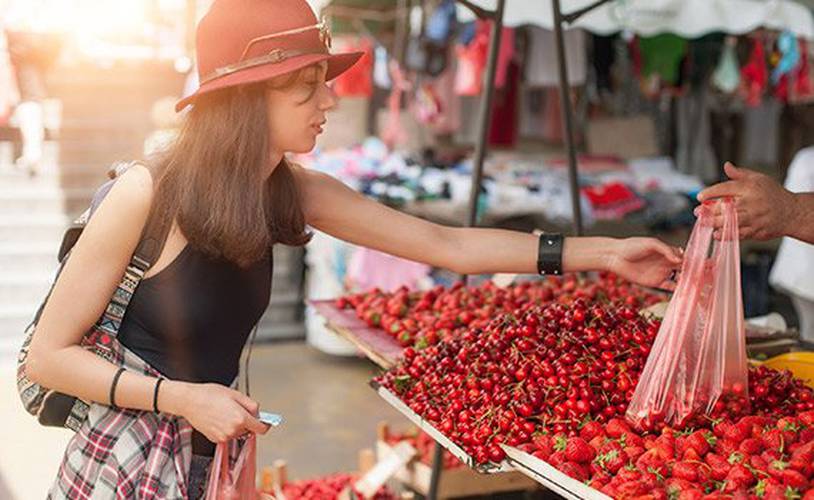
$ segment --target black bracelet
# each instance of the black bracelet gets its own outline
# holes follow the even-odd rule
[[[542,233],[539,238],[537,266],[539,275],[561,275],[562,271],[563,235],[559,233]]]
[[[158,408],[158,400],[159,390],[160,386],[164,379],[162,378],[158,378],[156,383],[155,385],[153,399],[153,409],[155,413],[160,413],[159,409]]]
[[[110,388],[109,401],[110,399],[110,406],[115,409],[119,409],[115,402],[115,393],[116,389],[119,379],[125,370],[125,368],[119,368],[113,378]]]

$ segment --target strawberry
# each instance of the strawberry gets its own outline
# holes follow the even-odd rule
[[[797,488],[802,489],[808,487],[808,479],[799,472],[789,468],[785,468],[787,469],[782,470],[780,478],[785,485],[793,488]]]
[[[807,477],[811,477],[814,473],[814,459],[803,455],[799,456],[793,457],[789,460],[789,468],[797,471]]]
[[[781,481],[782,479],[783,471],[788,467],[788,463],[780,460],[774,460],[769,463],[767,472],[773,477]]]
[[[580,437],[585,440],[590,442],[594,438],[599,436],[604,437],[605,432],[603,426],[599,422],[593,421],[589,421],[583,425],[579,432]]]
[[[552,466],[557,467],[566,461],[565,455],[563,451],[555,451],[549,457],[548,461]]]
[[[589,445],[595,449],[599,449],[604,445],[607,438],[603,435],[598,435],[593,438],[589,440]]]
[[[681,461],[673,464],[672,477],[692,482],[697,482],[700,478],[698,465],[694,463],[686,461]]]
[[[808,443],[814,441],[814,426],[801,429],[799,435],[799,441],[803,443]]]
[[[738,451],[739,447],[738,442],[735,442],[728,439],[724,439],[722,440],[718,440],[715,447],[717,453],[723,456],[729,456],[734,453]]]
[[[814,427],[814,410],[810,410],[801,413],[797,416],[801,424],[810,427]]]
[[[620,482],[638,481],[641,477],[641,472],[634,468],[624,467],[619,472],[616,477]]]
[[[647,493],[649,489],[646,484],[638,480],[634,481],[630,481],[624,482],[618,485],[616,498],[627,498]]]
[[[682,490],[678,495],[677,500],[701,500],[704,495],[702,490],[693,488],[694,489]]]
[[[762,457],[758,456],[751,456],[749,459],[749,463],[752,468],[765,473],[768,471],[768,464]]]
[[[654,449],[649,450],[640,456],[636,461],[636,467],[641,470],[655,473],[664,476],[669,472],[666,463],[666,458],[662,457],[658,449],[654,448]]]
[[[806,492],[802,498],[802,500],[814,500],[814,488],[807,490]]]
[[[710,446],[717,442],[717,438],[706,430],[700,430],[694,432],[688,436],[686,443],[687,449],[694,449],[698,455],[702,457],[710,451]]]
[[[630,459],[634,461],[640,457],[646,450],[642,447],[633,446],[629,446],[623,449],[625,453]]]
[[[711,452],[706,455],[705,460],[710,467],[710,477],[717,481],[721,481],[725,479],[731,468],[731,464],[721,456]]]
[[[582,482],[588,479],[588,473],[586,469],[579,464],[572,462],[567,461],[557,466],[557,469],[570,477]]]
[[[605,426],[605,431],[609,437],[616,439],[620,438],[623,434],[627,433],[631,433],[631,429],[627,423],[623,420],[618,418],[611,418]]]
[[[784,436],[782,431],[778,429],[771,429],[762,435],[762,439],[764,444],[767,449],[772,450],[776,450],[782,454],[784,447]]]
[[[764,446],[762,440],[754,438],[748,438],[741,442],[737,450],[748,456],[760,454],[763,450]]]
[[[725,491],[730,493],[740,489],[747,488],[756,482],[756,479],[752,473],[748,468],[741,464],[735,464],[730,470],[725,479],[726,483]]]
[[[695,487],[692,480],[688,480],[676,477],[674,476],[667,479],[664,484],[669,494],[676,495],[680,492],[692,489]]]
[[[532,444],[536,447],[536,451],[535,456],[543,460],[547,460],[553,451],[553,444],[552,437],[547,434],[542,434],[537,436],[533,439]]]
[[[769,449],[763,451],[760,456],[768,463],[770,463],[776,460],[780,460],[782,458],[782,454],[776,449]]]
[[[681,458],[686,461],[701,461],[702,459],[701,455],[693,448],[687,448],[684,452]]]
[[[584,464],[591,462],[596,454],[595,450],[583,439],[579,437],[574,437],[567,440],[567,443],[564,451],[566,459],[573,462]]]
[[[638,435],[631,432],[624,432],[620,438],[620,442],[623,447],[629,446],[644,447],[644,439]]]

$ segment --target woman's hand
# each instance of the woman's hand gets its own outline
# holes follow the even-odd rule
[[[185,418],[193,428],[201,433],[212,442],[217,443],[224,442],[241,436],[249,432],[264,434],[269,430],[270,426],[259,421],[256,417],[259,410],[259,405],[249,397],[239,392],[219,384],[188,384],[172,383],[172,389],[167,393],[168,399],[173,396],[177,397],[177,414]],[[160,400],[158,408],[162,408]]]
[[[672,247],[657,239],[651,238],[634,237],[615,241],[614,242],[607,257],[606,269],[629,281],[645,286],[671,289],[675,288],[675,282],[669,279],[679,267],[682,261],[682,253],[680,249]]]

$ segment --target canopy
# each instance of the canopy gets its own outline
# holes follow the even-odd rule
[[[688,38],[696,38],[712,32],[723,32],[731,34],[743,34],[762,27],[779,30],[788,30],[800,37],[814,40],[814,18],[810,9],[800,3],[789,0],[613,0],[599,7],[580,18],[572,27],[580,27],[596,34],[608,34],[624,30],[647,36],[663,33],[672,33]],[[553,30],[553,16],[551,0],[506,0],[504,23],[509,26],[533,24]],[[560,0],[562,12],[566,14],[590,5],[594,0]],[[470,10],[459,4],[458,13],[461,20],[471,20],[475,17]],[[475,4],[488,9],[494,9],[497,0],[472,0]]]

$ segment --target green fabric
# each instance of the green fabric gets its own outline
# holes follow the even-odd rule
[[[327,5],[340,7],[366,9],[380,11],[385,14],[391,12],[397,8],[398,4],[397,0],[333,0]],[[351,20],[343,16],[331,16],[331,25],[332,33],[337,34],[359,34],[359,30],[356,28]],[[377,35],[383,33],[392,33],[395,29],[395,21],[385,22],[381,22],[363,19],[363,16],[359,16],[368,30]]]
[[[643,61],[643,76],[649,76],[653,74],[658,74],[664,82],[671,85],[677,82],[679,75],[679,65],[687,51],[688,41],[674,34],[662,34],[651,37],[642,37],[639,41],[639,46]]]

